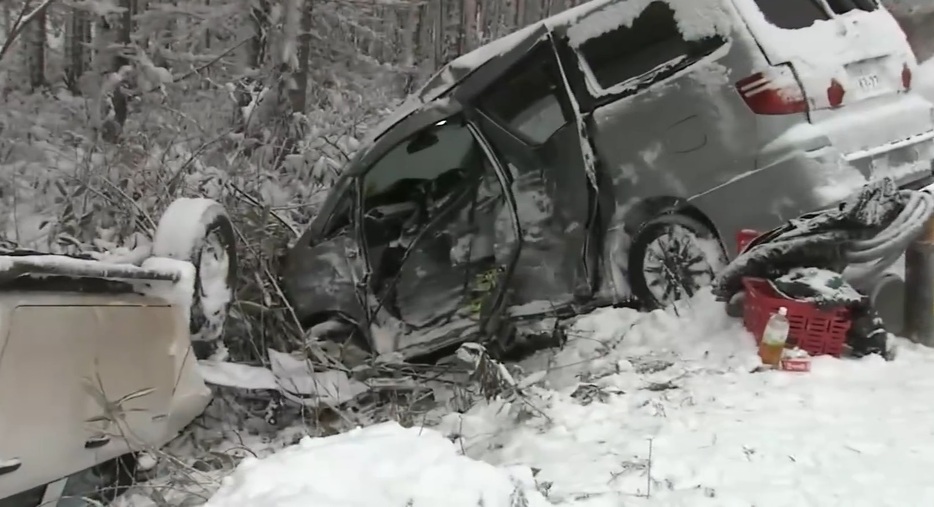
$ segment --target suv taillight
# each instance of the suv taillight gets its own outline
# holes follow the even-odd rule
[[[910,67],[908,63],[904,63],[901,78],[904,91],[908,91],[911,89],[912,81],[912,72]]]
[[[774,67],[767,72],[760,72],[740,80],[735,85],[737,90],[747,105],[755,114],[766,115],[782,115],[809,112],[807,100],[791,69],[786,67]]]

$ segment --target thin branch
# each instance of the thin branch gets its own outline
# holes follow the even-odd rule
[[[25,27],[39,17],[55,0],[45,0],[37,7],[28,14],[24,14],[32,1],[27,0],[4,44],[0,50],[0,62],[9,51],[15,41],[19,36]]]
[[[200,72],[210,66],[219,61],[223,58],[251,40],[251,38],[243,38],[241,41],[222,52],[206,63],[182,75],[173,78],[173,83],[177,83]]]

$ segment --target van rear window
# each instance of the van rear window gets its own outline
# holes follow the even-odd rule
[[[816,21],[829,19],[829,16],[817,0],[755,0],[760,10],[771,24],[783,29],[797,29],[809,27]]]
[[[755,0],[760,10],[771,24],[784,29],[798,29],[810,26],[816,21],[829,19],[829,15],[821,4],[820,0]],[[878,0],[826,0],[834,14],[841,15],[854,10],[860,10],[870,12],[878,8]]]
[[[835,14],[844,14],[853,10],[860,10],[870,12],[876,10],[878,7],[878,2],[875,0],[827,0],[827,3]]]

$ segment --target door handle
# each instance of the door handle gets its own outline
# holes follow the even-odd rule
[[[6,460],[0,461],[0,475],[5,475],[16,471],[21,468],[22,464],[21,460],[17,458]]]
[[[105,446],[110,443],[111,438],[105,435],[103,436],[97,436],[90,438],[85,442],[84,447],[86,449],[96,449]]]

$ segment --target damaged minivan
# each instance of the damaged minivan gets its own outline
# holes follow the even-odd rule
[[[931,183],[934,129],[932,104],[911,89],[917,62],[899,25],[876,0],[596,0],[541,21],[456,59],[441,70],[364,144],[286,259],[282,284],[311,338],[341,337],[370,354],[396,353],[407,359],[471,340],[508,341],[522,319],[573,314],[601,305],[632,303],[652,309],[691,295],[707,283],[736,250],[736,233],[742,229],[766,230],[804,213],[833,206],[870,179],[890,177],[906,188]]]

